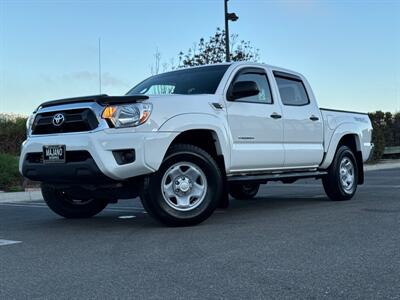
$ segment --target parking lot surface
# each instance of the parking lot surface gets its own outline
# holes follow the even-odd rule
[[[263,186],[255,199],[242,201],[232,200],[229,209],[216,211],[210,219],[196,227],[176,228],[164,227],[155,222],[145,213],[137,199],[109,205],[105,211],[92,219],[78,220],[63,219],[51,212],[42,201],[10,203],[0,203],[0,299],[134,298],[147,299],[232,299],[303,298],[400,299],[400,169],[366,172],[366,184],[360,187],[353,200],[345,202],[331,202],[325,195],[320,181],[304,180],[291,185],[273,183]]]

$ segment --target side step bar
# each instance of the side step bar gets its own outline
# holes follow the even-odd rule
[[[293,182],[298,179],[307,178],[320,178],[328,173],[325,171],[312,171],[308,172],[304,172],[270,173],[266,174],[246,175],[232,175],[227,178],[228,182],[249,182],[265,183],[268,181],[280,181]]]

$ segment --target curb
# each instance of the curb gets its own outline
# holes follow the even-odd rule
[[[389,161],[384,161],[376,164],[370,165],[364,165],[364,171],[368,171],[383,170],[391,169],[400,168],[400,161],[398,160],[393,160]]]
[[[43,200],[42,194],[40,190],[39,191],[35,191],[21,192],[0,193],[0,203],[7,203],[24,202],[39,201]]]

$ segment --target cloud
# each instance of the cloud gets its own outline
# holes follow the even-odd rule
[[[78,81],[83,82],[81,81],[92,82],[98,82],[99,78],[98,77],[98,73],[85,70],[80,71],[64,74],[57,76],[50,76],[46,74],[41,74],[41,78],[46,82],[50,84],[54,84],[56,82],[65,82]],[[101,78],[103,86],[118,87],[129,87],[128,83],[121,79],[112,75],[112,74],[108,72],[103,72]]]
[[[118,78],[111,75],[111,74],[107,72],[102,74],[102,84],[105,86],[121,86],[128,87],[129,85],[124,81]]]
[[[85,71],[77,71],[79,72],[75,72],[68,74],[61,75],[64,80],[81,80],[92,81],[97,79],[98,78],[98,74],[93,72]]]

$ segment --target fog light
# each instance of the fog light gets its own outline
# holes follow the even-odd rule
[[[135,160],[135,150],[133,149],[125,149],[123,150],[116,150],[112,151],[113,154],[116,161],[118,165],[122,165],[134,162]]]

